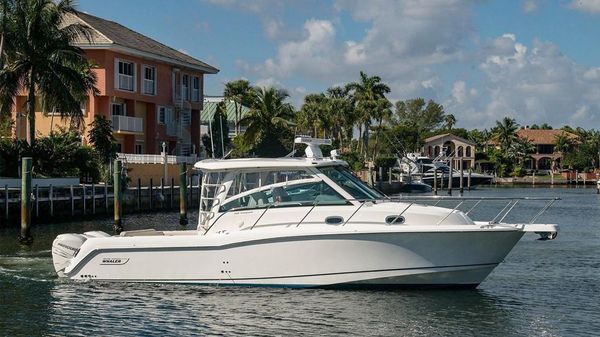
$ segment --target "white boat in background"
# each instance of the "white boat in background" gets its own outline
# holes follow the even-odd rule
[[[551,224],[510,224],[501,222],[518,201],[511,201],[492,221],[477,222],[456,207],[452,209],[420,204],[425,198],[414,201],[387,198],[361,182],[333,152],[331,158],[323,158],[319,145],[328,143],[322,140],[299,138],[295,142],[307,144],[306,158],[203,160],[195,165],[203,174],[199,224],[197,230],[159,231],[153,229],[123,232],[116,237],[100,232],[59,235],[53,243],[52,254],[55,268],[59,276],[77,280],[93,280],[299,287],[374,287],[439,286],[476,287],[501,262],[526,232],[534,232],[553,240],[559,227]],[[537,216],[547,209],[555,199],[548,199],[548,203]],[[457,199],[461,205],[469,199]]]
[[[452,186],[456,187],[460,186],[460,179],[461,181],[460,171],[450,167],[445,161],[440,159],[441,155],[434,159],[424,156],[419,153],[407,153],[403,158],[399,159],[399,167],[401,171],[406,173],[413,180],[417,180],[430,186],[434,186],[434,180],[437,179],[437,183],[441,186],[447,186],[451,176],[450,173],[452,170]],[[493,176],[475,172],[471,172],[470,178],[467,173],[463,172],[463,186],[467,186],[470,179],[470,186],[475,186],[485,184],[489,184],[493,181]],[[434,176],[437,170],[437,177]]]

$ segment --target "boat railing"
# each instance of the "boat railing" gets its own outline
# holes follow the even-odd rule
[[[428,205],[428,202],[433,202],[432,206],[437,206],[442,202],[457,202],[453,208],[448,207],[448,213],[443,216],[435,225],[440,225],[445,221],[457,210],[463,205],[469,202],[474,203],[464,212],[467,216],[474,211],[478,206],[485,202],[497,201],[498,202],[506,201],[504,207],[487,223],[492,224],[500,224],[511,213],[518,203],[540,201],[545,203],[540,210],[533,215],[527,223],[532,224],[543,214],[557,201],[562,200],[557,197],[463,197],[441,196],[410,196],[405,197],[374,199],[346,199],[346,201],[358,203],[358,205],[353,204],[356,208],[346,220],[340,226],[346,226],[365,205],[373,205],[377,203],[394,202],[401,202],[405,205],[395,217],[392,221],[393,222],[400,218],[414,205]],[[255,228],[260,221],[270,209],[289,206],[292,205],[310,207],[294,227],[300,226],[312,211],[318,206],[339,206],[339,203],[323,202],[319,203],[319,200],[306,200],[308,201],[276,202],[266,204],[261,214],[249,228],[251,230]],[[233,208],[220,213],[218,217],[206,228],[204,234],[208,233],[223,216],[229,212],[247,210],[247,208]]]

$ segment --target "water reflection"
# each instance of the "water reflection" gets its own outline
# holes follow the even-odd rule
[[[51,303],[48,321],[52,331],[64,331],[73,326],[81,326],[81,317],[89,317],[84,324],[87,333],[113,335],[120,334],[125,331],[135,334],[155,334],[178,331],[184,334],[214,334],[269,335],[276,331],[280,334],[305,334],[318,332],[322,334],[383,335],[446,335],[461,331],[468,334],[476,334],[482,330],[491,335],[516,335],[519,331],[513,326],[511,314],[500,305],[495,297],[481,290],[391,291],[344,291],[312,289],[289,289],[230,287],[215,287],[167,284],[93,283],[58,282],[50,289]],[[126,327],[115,325],[114,320],[129,322]]]

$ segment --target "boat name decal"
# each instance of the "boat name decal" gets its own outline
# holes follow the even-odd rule
[[[102,258],[101,266],[102,265],[122,265],[128,262],[129,258]]]

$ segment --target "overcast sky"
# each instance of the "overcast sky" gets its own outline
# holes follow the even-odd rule
[[[115,21],[219,68],[221,73],[205,77],[205,95],[221,95],[224,82],[243,77],[258,85],[272,85],[288,89],[293,103],[299,106],[305,94],[323,91],[330,86],[356,80],[360,70],[381,77],[393,90],[387,97],[393,101],[422,97],[439,102],[458,119],[457,127],[488,128],[504,116],[515,117],[521,125],[548,123],[556,127],[567,125],[600,129],[600,0],[513,0],[503,1],[421,0],[391,1],[338,0],[330,1],[300,0],[183,0],[173,1],[151,0],[80,0],[79,10]]]

